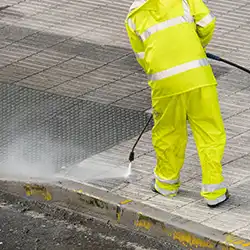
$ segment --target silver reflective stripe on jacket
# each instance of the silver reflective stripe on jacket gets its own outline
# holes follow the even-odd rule
[[[208,15],[204,17],[204,18],[197,22],[195,23],[198,25],[202,27],[206,27],[208,25],[213,21],[215,17],[211,14],[208,14]]]
[[[218,190],[226,188],[225,184],[223,183],[219,183],[221,184],[212,184],[202,185],[202,192],[211,192],[211,193]]]
[[[136,26],[130,17],[127,21],[129,27],[134,31],[136,31]]]
[[[182,2],[184,10],[184,16],[187,20],[187,22],[191,22],[195,21],[193,19],[193,17],[191,13],[190,7],[187,1],[188,0],[183,0]]]
[[[150,75],[149,76],[149,80],[154,81],[160,80],[166,78],[176,75],[180,73],[203,66],[208,66],[209,64],[208,60],[205,58],[203,59],[197,60],[182,64],[166,70]]]
[[[140,38],[140,36],[136,30],[136,26],[130,17],[127,21],[128,26],[134,31],[136,35]]]
[[[186,0],[183,0],[184,15],[171,19],[165,21],[157,24],[149,28],[140,35],[140,36],[143,42],[153,34],[157,32],[165,29],[171,27],[184,23],[192,23],[194,20],[191,14],[189,5],[188,4]]]
[[[157,32],[173,26],[175,26],[182,23],[186,23],[188,21],[183,17],[176,17],[176,18],[168,20],[164,22],[162,22],[151,27],[144,32],[140,35],[141,39],[144,41],[148,38],[153,34]]]

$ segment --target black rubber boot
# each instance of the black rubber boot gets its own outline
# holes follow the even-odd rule
[[[222,201],[214,205],[210,205],[208,204],[207,203],[208,207],[213,208],[215,208],[219,206],[228,200],[230,196],[229,193],[228,189],[225,194],[226,198]]]
[[[162,194],[158,192],[155,188],[155,179],[153,179],[151,183],[151,190],[156,193],[158,194]]]

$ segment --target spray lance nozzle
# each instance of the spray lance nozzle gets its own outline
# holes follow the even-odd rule
[[[134,151],[131,151],[129,157],[129,161],[132,162],[134,161],[135,154]]]
[[[129,158],[129,163],[128,170],[126,176],[126,178],[130,177],[130,176],[132,172],[132,162],[134,161],[135,155],[134,150],[134,146],[133,149],[130,153]]]

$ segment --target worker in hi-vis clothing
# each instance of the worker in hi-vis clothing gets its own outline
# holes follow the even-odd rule
[[[223,156],[226,142],[226,136],[217,93],[217,82],[207,58],[205,48],[211,40],[215,26],[215,18],[202,0],[136,0],[132,5],[125,21],[125,25],[131,46],[139,63],[147,75],[151,93],[154,123],[152,131],[152,143],[156,153],[157,163],[154,170],[153,190],[165,196],[175,197],[180,187],[180,172],[184,162],[188,136],[187,129],[187,119],[191,127],[198,151],[202,170],[202,187],[201,194],[209,207],[215,207],[227,200],[229,196],[228,190],[224,183],[221,160]]]

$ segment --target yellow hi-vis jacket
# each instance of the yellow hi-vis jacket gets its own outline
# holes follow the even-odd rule
[[[148,83],[152,90],[152,98],[160,98],[183,93],[200,87],[217,84],[211,67],[206,56],[205,48],[211,40],[215,26],[215,18],[210,12],[208,8],[202,0],[136,0],[132,5],[125,21],[125,26],[127,31],[131,46],[136,56],[137,60],[148,76]]]

